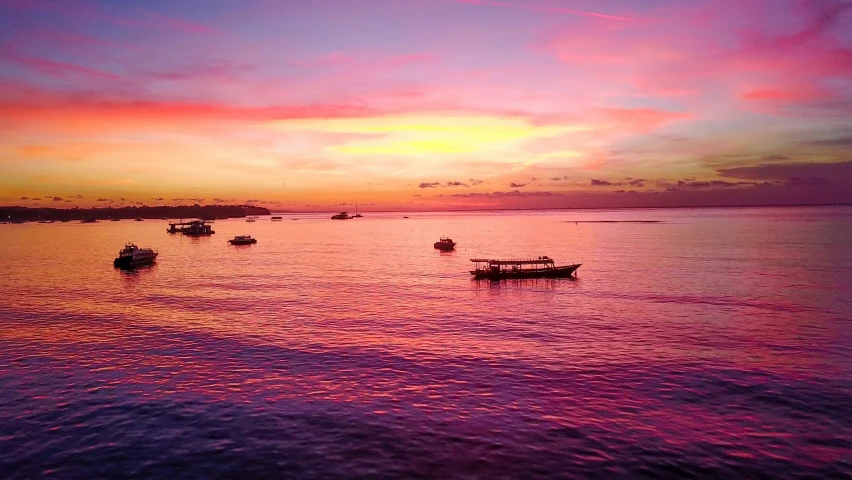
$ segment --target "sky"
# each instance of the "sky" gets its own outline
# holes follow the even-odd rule
[[[202,204],[253,204],[277,210],[371,210],[430,210],[500,208],[566,208],[837,203],[852,202],[852,2],[832,0],[530,0],[505,1],[467,0],[92,1],[0,0],[0,204],[49,207]]]

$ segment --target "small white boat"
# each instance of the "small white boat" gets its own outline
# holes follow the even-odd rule
[[[119,256],[114,261],[114,268],[131,269],[136,267],[150,264],[154,262],[159,253],[151,249],[142,249],[131,243],[129,243],[119,252]]]

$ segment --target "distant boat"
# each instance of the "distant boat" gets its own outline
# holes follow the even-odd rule
[[[469,272],[477,279],[488,279],[493,280],[535,278],[569,278],[582,264],[577,264],[562,266],[556,266],[554,260],[546,256],[536,258],[499,260],[495,259],[470,259],[477,264],[475,269]]]
[[[403,216],[402,218],[406,219],[410,218],[408,216]]]
[[[111,218],[110,221],[114,222],[118,222],[122,220],[119,218]]]
[[[447,237],[441,237],[438,242],[434,242],[434,248],[444,251],[449,251],[455,248],[456,244],[453,240]]]
[[[331,219],[342,220],[349,219],[353,218],[349,216],[347,212],[339,212],[341,213],[332,216]]]
[[[228,241],[231,245],[246,245],[253,244],[257,243],[257,240],[253,238],[249,235],[239,235]]]
[[[361,218],[364,216],[360,214],[359,214],[357,210],[357,203],[355,206],[355,215],[351,218]]]
[[[247,222],[251,223],[256,222],[256,217],[250,216],[246,218],[246,222]]]
[[[158,255],[158,252],[156,252],[151,249],[141,249],[132,243],[128,243],[119,253],[119,255],[114,261],[114,267],[124,269],[131,269],[136,267],[150,264],[154,262]]]
[[[271,216],[271,221],[282,221],[283,219],[283,217],[279,216],[273,216],[272,218]]]
[[[144,221],[142,217],[138,217],[134,220],[138,222]]]
[[[299,220],[299,218],[294,218],[291,220]]]
[[[95,219],[93,218],[88,218],[81,220],[80,224],[81,223],[95,223],[99,222]]]

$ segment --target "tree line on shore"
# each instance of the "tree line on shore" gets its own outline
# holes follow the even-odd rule
[[[190,206],[133,206],[114,208],[72,208],[68,209],[50,208],[35,208],[14,206],[10,207],[0,207],[0,221],[37,221],[41,220],[52,221],[127,219],[195,218],[208,219],[236,218],[251,215],[269,215],[270,211],[266,208],[244,205],[200,205]]]

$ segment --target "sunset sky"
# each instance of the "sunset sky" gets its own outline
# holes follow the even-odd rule
[[[0,204],[61,207],[209,203],[251,203],[275,209],[331,210],[357,203],[365,210],[413,209],[643,206],[852,202],[852,3],[829,0],[519,0],[510,2],[475,0],[150,1],[0,0]]]

